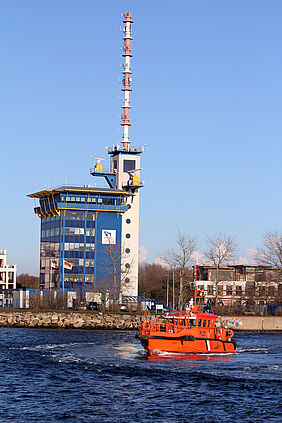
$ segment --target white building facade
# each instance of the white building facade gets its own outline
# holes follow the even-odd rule
[[[7,265],[7,250],[0,250],[0,306],[4,307],[10,305],[10,297],[7,293],[16,289],[16,272],[17,270],[16,265]]]

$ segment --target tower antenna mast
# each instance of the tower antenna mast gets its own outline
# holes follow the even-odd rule
[[[123,82],[122,80],[123,86],[122,91],[124,91],[123,110],[123,121],[121,124],[123,127],[123,131],[122,142],[124,150],[129,151],[129,146],[130,142],[129,137],[129,128],[131,125],[129,121],[129,109],[131,108],[130,103],[130,91],[133,91],[130,87],[131,81],[131,56],[132,58],[131,49],[131,42],[132,38],[131,33],[131,25],[133,22],[130,11],[124,14],[125,20],[123,21],[125,25],[123,29],[124,35],[123,34],[124,45],[123,49],[124,51],[123,55],[122,55],[125,59],[123,67]]]

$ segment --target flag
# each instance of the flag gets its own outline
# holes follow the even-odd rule
[[[68,262],[65,260],[64,259],[63,264],[64,268],[71,270],[72,268],[72,264]]]
[[[51,268],[54,269],[58,269],[59,267],[55,261],[52,261],[51,264]]]

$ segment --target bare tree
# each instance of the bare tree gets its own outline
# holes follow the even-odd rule
[[[179,269],[179,308],[181,309],[183,304],[184,284],[184,280],[185,270],[191,262],[191,256],[193,252],[197,247],[198,243],[196,238],[181,232],[178,229],[176,240],[176,248],[170,249],[167,254],[166,260],[170,267],[175,269]]]
[[[25,273],[24,273],[17,276],[17,287],[20,288],[33,288],[37,289],[39,286],[39,278],[35,276]]]
[[[129,278],[131,267],[133,263],[128,261],[124,265],[124,260],[127,256],[125,252],[123,247],[121,247],[119,243],[114,244],[112,243],[102,244],[103,258],[101,263],[98,267],[99,272],[100,270],[101,275],[99,279],[97,288],[103,295],[107,300],[112,299],[114,307],[118,303],[119,297],[123,287],[127,286],[129,287],[131,283]]]
[[[264,248],[258,250],[258,254],[257,257],[260,264],[270,266],[274,268],[279,270],[280,276],[282,271],[282,233],[279,233],[276,231],[272,232],[267,232],[264,236]]]
[[[238,244],[237,239],[233,237],[224,233],[219,232],[213,236],[207,238],[207,247],[204,252],[206,257],[209,261],[216,268],[215,301],[217,305],[218,299],[218,294],[219,272],[219,267],[232,263],[234,259],[235,254],[238,248]]]

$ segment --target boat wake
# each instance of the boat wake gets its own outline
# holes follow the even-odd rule
[[[259,352],[259,353],[263,352],[267,354],[268,352],[268,348],[260,347],[262,348],[239,348],[234,352],[237,353],[254,352]]]
[[[154,350],[152,355],[147,354],[146,358],[149,360],[184,360],[212,360],[221,359],[225,360],[230,359],[233,355],[235,353],[175,353],[162,351]]]

